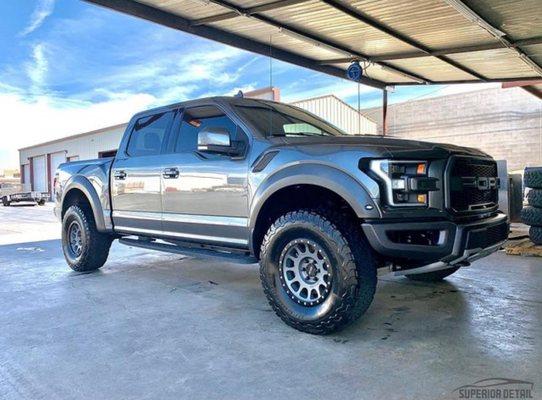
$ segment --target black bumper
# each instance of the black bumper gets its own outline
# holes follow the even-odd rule
[[[491,217],[463,224],[458,224],[448,221],[443,221],[408,223],[362,223],[363,230],[374,250],[380,254],[386,259],[413,265],[425,265],[436,263],[447,265],[452,265],[462,261],[472,261],[487,255],[496,250],[506,241],[509,231],[509,224],[507,216],[503,214],[497,214]],[[400,243],[391,239],[396,232],[429,231],[438,232],[438,239],[434,245],[425,245]]]

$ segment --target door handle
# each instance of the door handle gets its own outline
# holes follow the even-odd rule
[[[175,179],[179,177],[179,169],[175,167],[171,168],[168,168],[164,169],[163,174],[164,179]]]
[[[119,170],[118,170],[114,172],[114,178],[117,180],[123,180],[125,179],[127,175],[125,171]]]

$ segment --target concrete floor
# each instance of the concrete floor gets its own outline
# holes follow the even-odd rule
[[[321,337],[300,333],[284,325],[273,313],[262,294],[256,266],[244,266],[145,251],[114,244],[107,265],[97,273],[85,274],[72,273],[65,264],[59,244],[58,226],[50,207],[0,207],[0,399],[308,399],[421,399],[454,398],[453,389],[486,378],[513,378],[534,382],[535,398],[542,398],[542,259],[514,257],[498,253],[461,270],[441,284],[414,283],[402,278],[384,277],[380,279],[375,301],[363,319],[339,334]]]

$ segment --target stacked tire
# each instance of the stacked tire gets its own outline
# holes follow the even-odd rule
[[[532,168],[525,168],[524,183],[527,188],[530,188],[527,198],[528,205],[522,209],[521,218],[524,223],[530,226],[529,235],[532,242],[538,245],[542,245],[542,167],[536,167]]]

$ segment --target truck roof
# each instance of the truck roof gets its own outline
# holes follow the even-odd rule
[[[207,104],[211,102],[236,105],[252,105],[274,103],[278,103],[270,100],[266,100],[228,96],[210,96],[212,97],[207,97],[184,101],[161,106],[141,111],[133,115],[133,117],[139,117],[146,114],[169,110],[181,107],[190,107]]]

